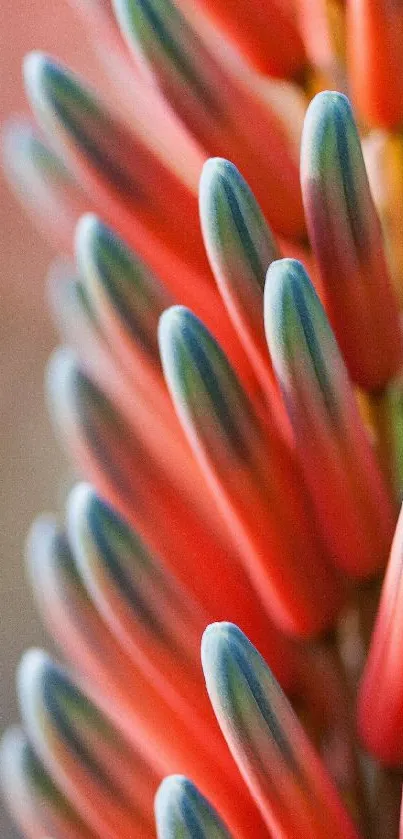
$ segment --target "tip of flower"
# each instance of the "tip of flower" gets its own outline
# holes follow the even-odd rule
[[[50,357],[48,362],[46,375],[52,378],[57,379],[61,370],[67,374],[72,372],[76,369],[77,359],[75,352],[70,347],[61,345],[54,350]]]
[[[314,385],[319,388],[330,414],[336,422],[339,403],[330,369],[332,362],[337,356],[335,341],[326,317],[316,292],[304,267],[299,261],[292,259],[282,259],[272,263],[268,270],[264,296],[264,316],[266,336],[270,352],[281,386],[285,388],[290,379],[290,365],[294,370],[294,360],[298,360],[298,370],[304,369],[306,387],[311,382],[311,398],[314,405]]]
[[[203,635],[201,645],[201,656],[204,675],[208,692],[217,714],[217,709],[220,705],[224,715],[231,714],[230,707],[234,700],[232,693],[232,688],[236,688],[243,693],[245,698],[248,691],[254,698],[256,705],[262,713],[266,713],[268,697],[261,691],[260,684],[264,680],[268,693],[274,690],[282,692],[270,668],[258,651],[239,627],[233,623],[225,622],[217,622],[208,626]],[[247,713],[245,704],[242,711]]]
[[[350,129],[355,126],[354,119],[349,99],[344,94],[334,91],[324,91],[317,94],[312,100],[307,110],[305,118],[301,149],[301,175],[303,182],[307,177],[312,176],[317,166],[325,169],[335,161],[331,151],[334,147],[335,136],[328,133],[332,126],[338,131],[345,133],[350,125]]]
[[[267,272],[264,295],[264,307],[266,330],[266,334],[276,332],[277,318],[281,314],[281,323],[283,323],[287,301],[290,301],[290,307],[301,308],[303,292],[308,290],[313,292],[313,287],[303,265],[297,260],[290,258],[284,258],[273,262],[269,267]]]
[[[310,280],[302,264],[297,260],[289,258],[273,261],[267,272],[264,294],[264,313],[266,334],[270,350],[272,352],[273,337],[280,333],[283,337],[285,322],[290,320],[286,316],[286,310],[289,309],[291,313],[301,308],[304,289],[311,288]]]
[[[221,639],[227,641],[233,636],[236,637],[243,634],[238,626],[230,622],[224,621],[218,621],[212,623],[207,626],[203,634],[202,641],[202,650],[204,645],[208,644],[212,641],[214,642]]]
[[[23,65],[22,63],[24,79],[37,77],[42,74],[44,67],[50,62],[50,58],[43,52],[39,50],[33,50],[25,55],[23,59]]]
[[[242,178],[236,166],[225,158],[216,157],[208,159],[204,164],[199,182],[199,205],[202,228],[207,245],[222,215],[226,216],[228,212],[228,203],[233,203],[236,199],[227,194],[231,187],[236,191]]]
[[[92,485],[86,482],[82,482],[75,485],[71,491],[68,498],[66,511],[67,525],[68,531],[74,533],[75,529],[75,523],[83,517],[90,508],[91,504],[99,500]]]
[[[192,782],[182,775],[174,775],[166,778],[162,781],[155,798],[155,814],[159,839],[190,839],[196,835],[202,839],[213,836],[217,839],[229,839],[229,834],[214,810]]]
[[[172,807],[176,807],[180,810],[184,800],[187,796],[194,788],[193,784],[184,776],[178,774],[164,778],[157,791],[155,798],[155,810],[157,826],[165,822],[168,815]]]
[[[30,122],[22,117],[14,117],[6,122],[0,129],[1,135],[1,152],[5,173],[8,177],[11,185],[29,206],[35,205],[35,198],[41,194],[41,186],[49,178],[51,183],[60,178],[65,182],[71,180],[62,162],[47,147],[42,141],[39,134]]]
[[[49,413],[57,431],[64,440],[66,434],[69,440],[69,433],[74,432],[76,419],[80,416],[83,404],[88,404],[87,397],[94,408],[92,397],[96,392],[98,398],[99,390],[94,386],[80,366],[74,352],[68,348],[62,346],[54,351],[50,358],[45,374],[45,391]]]
[[[217,205],[220,199],[223,201],[225,206],[228,202],[231,206],[236,199],[235,195],[231,198],[227,191],[232,187],[239,199],[238,191],[247,188],[246,183],[236,166],[227,159],[219,157],[215,157],[207,160],[204,164],[200,178],[199,189],[199,202],[202,225],[205,227],[207,223],[209,215],[213,212],[212,224],[214,221],[214,216],[219,210]]]
[[[188,316],[191,318],[195,318],[192,312],[186,307],[180,304],[177,304],[170,307],[162,313],[160,320],[160,324],[161,328],[165,328],[166,324],[177,324],[182,323],[184,318]]]
[[[114,278],[113,285],[119,287],[124,284],[124,279],[128,269],[128,263],[131,259],[133,266],[139,264],[111,228],[105,224],[95,213],[88,212],[81,216],[76,226],[75,237],[75,250],[78,267],[84,282],[91,286],[94,279],[108,287]]]
[[[325,90],[325,91],[320,92],[313,97],[309,106],[309,110],[313,111],[315,109],[320,108],[324,111],[329,110],[336,110],[340,108],[350,110],[351,108],[348,97],[344,94],[338,91]]]
[[[276,282],[282,286],[286,286],[291,282],[300,282],[303,277],[306,278],[307,274],[305,268],[299,260],[287,257],[275,261],[269,266],[267,274],[267,282],[266,284],[269,291],[274,282]]]
[[[245,639],[245,637],[242,632],[235,624],[228,622],[216,622],[208,625],[203,634],[201,644],[201,656],[204,673],[221,666],[224,657],[230,649],[233,642]]]
[[[45,373],[45,381],[46,391],[51,404],[57,409],[58,398],[66,391],[64,385],[66,381],[72,381],[78,368],[76,355],[71,349],[65,346],[61,346],[56,349],[50,357]]]
[[[219,723],[234,755],[240,743],[252,755],[256,748],[253,744],[253,732],[259,730],[258,720],[264,720],[267,727],[267,736],[273,738],[284,757],[291,762],[291,747],[276,718],[275,707],[276,697],[284,697],[272,672],[257,650],[238,627],[230,623],[215,623],[208,627],[202,639],[201,652],[202,664],[207,690]]]
[[[37,50],[29,53],[24,57],[23,64],[23,77],[27,93],[30,98],[37,96],[38,91],[45,87],[57,65],[52,60],[52,59],[43,52]]]
[[[26,540],[26,558],[28,566],[28,570],[34,571],[39,563],[42,561],[43,550],[43,546],[47,543],[48,539],[54,535],[56,527],[56,517],[50,514],[43,514],[34,520],[28,532]]]
[[[203,166],[200,178],[200,194],[204,188],[210,188],[217,178],[238,175],[238,171],[235,165],[225,158],[219,157],[213,157],[206,160]]]
[[[173,305],[163,312],[159,320],[158,335],[160,350],[163,359],[167,359],[167,350],[174,344],[181,333],[185,325],[198,321],[195,315],[188,309],[184,306],[180,305]]]
[[[243,450],[240,439],[240,432],[237,424],[240,410],[249,411],[244,395],[224,353],[203,323],[188,309],[182,306],[173,306],[164,313],[159,324],[159,341],[161,360],[165,379],[179,415],[186,428],[192,436],[206,433],[210,440],[209,447],[214,445],[214,441],[221,446],[224,442],[231,447],[231,454],[237,445],[238,454]]]
[[[186,390],[184,378],[185,377],[184,368],[188,369],[188,355],[187,348],[190,340],[193,344],[192,338],[195,328],[199,322],[195,315],[186,307],[179,305],[174,305],[163,312],[159,320],[158,333],[158,339],[161,362],[166,382],[173,398],[178,397],[182,403],[183,392]]]
[[[38,695],[41,689],[51,668],[51,659],[45,651],[38,648],[32,648],[25,651],[18,666],[16,675],[17,689],[22,709],[31,705],[31,699]]]
[[[40,546],[49,533],[49,532],[54,530],[54,526],[57,518],[51,514],[43,514],[34,520],[28,532],[27,539],[27,544],[31,546],[34,551],[35,546]]]
[[[56,131],[55,118],[57,122],[57,126],[69,124],[74,110],[74,117],[77,118],[76,109],[82,114],[86,112],[90,106],[88,98],[73,73],[56,60],[40,51],[28,54],[24,60],[23,71],[25,87],[28,98],[38,120],[47,133],[51,132],[54,140]]]
[[[28,578],[33,592],[38,603],[42,609],[43,598],[48,597],[55,580],[55,568],[58,560],[65,557],[69,550],[66,540],[62,531],[60,530],[56,516],[48,514],[43,514],[34,521],[27,535],[25,546],[25,559]]]
[[[139,351],[153,367],[160,369],[157,339],[157,326],[160,315],[172,302],[172,296],[136,254],[132,252],[113,230],[94,214],[88,213],[81,217],[76,229],[75,246],[77,263],[82,281],[82,286],[88,307],[107,340],[116,343],[116,323],[120,330],[119,341],[123,330],[125,336],[123,354],[127,361],[128,346],[135,356]],[[119,356],[119,346],[116,351]]]
[[[90,252],[93,248],[100,234],[104,230],[104,225],[98,216],[94,213],[89,212],[81,216],[76,225],[75,238],[75,249],[77,254],[81,254],[83,252]]]
[[[98,564],[111,562],[115,568],[121,558],[120,549],[123,553],[123,535],[127,532],[123,523],[106,503],[99,496],[91,484],[83,482],[74,486],[69,495],[66,507],[66,516],[68,540],[74,555],[76,566],[81,576],[88,581],[87,566],[97,564],[94,556],[98,557]],[[130,570],[136,565],[131,554]],[[113,541],[116,530],[119,536]]]
[[[102,267],[105,260],[103,257],[104,252],[110,254],[111,250],[110,246],[112,235],[110,230],[106,227],[98,216],[94,213],[89,212],[80,217],[77,223],[75,232],[74,243],[77,264],[81,275],[85,279],[92,278],[94,274],[99,275],[99,269],[103,274]]]
[[[259,206],[247,182],[234,164],[222,158],[212,158],[205,163],[200,180],[199,199],[200,218],[203,238],[210,265],[224,300],[239,323],[239,318],[252,340],[262,340],[261,298],[267,266],[278,256],[277,247]]]

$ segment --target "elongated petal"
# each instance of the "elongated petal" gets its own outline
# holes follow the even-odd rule
[[[211,268],[230,316],[241,339],[262,385],[271,398],[275,398],[273,387],[274,376],[267,350],[264,332],[263,309],[263,295],[265,276],[270,263],[279,256],[276,244],[257,203],[248,186],[234,165],[222,158],[212,158],[205,164],[200,183],[200,212],[203,236]]]
[[[105,351],[105,346],[100,348],[104,351],[99,357],[99,362],[103,361],[102,370],[95,385],[92,380],[97,370],[95,366],[97,358],[93,357],[90,368],[91,380],[86,372],[81,375],[81,368],[74,354],[67,350],[57,351],[49,366],[49,390],[51,402],[55,409],[56,420],[69,439],[74,427],[73,419],[77,419],[77,431],[83,423],[83,437],[88,436],[91,425],[85,411],[94,411],[93,418],[96,423],[101,420],[102,406],[105,410],[105,419],[109,417],[104,427],[105,431],[109,424],[112,436],[118,445],[120,432],[121,451],[128,464],[135,461],[135,451],[139,454],[141,449],[144,459],[147,451],[151,466],[156,472],[159,464],[161,486],[163,485],[164,469],[170,473],[170,482],[183,493],[191,476],[196,485],[201,485],[200,476],[194,474],[194,465],[188,453],[184,454],[184,446],[175,429],[164,423],[159,404],[154,404],[152,392],[147,399],[145,391],[138,389],[138,382],[128,382],[111,357]],[[106,471],[108,456],[105,438],[105,452],[99,451],[99,465]],[[115,471],[111,457],[110,470],[110,479],[115,483],[120,459],[117,454]],[[121,485],[121,504],[125,493],[130,503],[130,475],[126,473],[126,492]],[[98,447],[93,439],[94,457]],[[206,514],[202,498],[200,508]]]
[[[69,536],[80,572],[89,593],[107,624],[134,662],[181,718],[192,722],[193,732],[213,750],[216,768],[220,762],[227,781],[233,773],[221,736],[217,736],[211,708],[205,695],[199,658],[200,640],[208,619],[196,601],[150,553],[135,534],[87,487],[79,486],[72,494],[69,505]]]
[[[233,755],[253,796],[258,803],[271,833],[289,839],[322,839],[327,836],[331,839],[358,839],[358,834],[339,800],[338,795],[319,758],[313,749],[290,705],[260,655],[238,628],[230,623],[211,625],[205,632],[202,645],[202,660],[208,692],[220,725]]]
[[[247,572],[270,611],[282,627],[299,634],[311,634],[332,621],[340,603],[340,592],[334,572],[325,563],[304,497],[299,473],[289,452],[275,429],[263,428],[249,403],[224,354],[203,325],[192,313],[182,307],[173,307],[163,315],[160,326],[160,344],[165,376],[180,420],[226,520],[237,537]]]
[[[387,764],[400,765],[403,759],[402,715],[403,711],[402,660],[403,662],[402,641],[403,621],[402,617],[403,585],[401,570],[403,555],[403,516],[401,512],[394,539],[388,566],[384,582],[374,631],[372,637],[370,650],[360,688],[358,708],[358,719],[359,731],[366,748]]]
[[[176,5],[167,0],[116,0],[115,7],[120,26],[129,46],[144,64],[174,109],[208,154],[229,157],[240,168],[256,191],[269,220],[275,229],[294,237],[302,236],[304,232],[294,155],[284,127],[272,110],[234,79],[195,33]],[[271,195],[276,195],[276,202],[271,200]]]
[[[92,684],[98,684],[109,698],[111,694],[120,695],[117,686],[118,679],[113,676],[119,672],[119,664],[123,657],[123,662],[127,664],[127,659],[122,653],[119,657],[117,644],[111,638],[110,634],[100,616],[93,606],[78,574],[66,536],[59,528],[55,519],[49,516],[42,516],[34,522],[28,536],[26,549],[28,570],[34,596],[42,618],[64,656],[83,675],[89,676]]]
[[[217,814],[206,799],[202,796],[193,783],[183,776],[173,775],[164,780],[158,790],[155,802],[155,808],[158,839],[193,839],[196,835],[201,839],[230,839],[230,834]]]
[[[173,298],[168,290],[140,259],[124,243],[114,232],[94,216],[87,215],[81,219],[76,232],[76,254],[86,291],[88,303],[99,326],[111,347],[112,351],[129,375],[136,380],[136,387],[141,387],[149,399],[158,398],[163,421],[172,415],[157,351],[157,330],[159,317],[163,310],[177,300],[188,299],[194,302],[201,315],[206,318],[213,332],[228,350],[230,357],[241,376],[246,375],[246,384],[256,389],[256,382],[234,329],[226,315],[225,310],[213,285],[202,287],[193,279],[191,288],[185,289],[185,279],[178,270]]]
[[[362,118],[371,124],[394,128],[400,126],[403,118],[403,58],[401,48],[403,33],[403,11],[399,3],[391,3],[386,0],[349,0],[347,7],[347,30],[349,66],[352,93],[356,107]]]
[[[216,522],[209,517],[208,511],[198,506],[177,482],[172,462],[165,475],[162,456],[154,454],[138,431],[133,429],[104,395],[80,370],[71,354],[64,351],[55,355],[49,369],[48,384],[53,414],[64,441],[81,472],[94,483],[97,489],[140,534],[148,545],[158,554],[193,593],[204,608],[218,617],[224,617],[229,608],[273,663],[274,668],[288,684],[293,676],[292,651],[287,652],[287,644],[266,616],[261,599],[256,594],[239,562],[238,549],[234,541],[218,530]]]
[[[86,374],[103,391],[122,413],[129,425],[147,430],[149,439],[160,440],[162,449],[175,458],[178,474],[191,468],[194,473],[194,466],[178,434],[178,425],[163,383],[161,369],[159,374],[160,386],[154,377],[147,376],[144,363],[133,364],[125,370],[120,364],[120,354],[108,339],[107,333],[94,301],[90,298],[86,285],[71,266],[58,260],[51,267],[48,278],[49,299],[56,325],[63,339],[76,354]]]
[[[107,329],[104,325],[102,316],[98,316],[98,309],[96,303],[87,291],[87,285],[67,266],[59,262],[51,268],[49,279],[50,300],[56,323],[63,338],[77,355],[85,373],[99,387],[122,414],[129,427],[140,430],[143,439],[144,433],[152,448],[157,447],[162,464],[168,461],[175,465],[175,478],[179,478],[189,488],[194,486],[202,506],[205,499],[205,493],[200,492],[201,477],[195,471],[194,462],[178,430],[178,423],[168,396],[159,363],[159,374],[155,369],[147,370],[144,358],[135,357],[137,364],[125,357],[126,365],[121,367],[120,360],[124,353],[118,351],[118,342],[108,341]],[[192,485],[189,480],[189,470],[192,477]]]
[[[193,718],[180,718],[167,703],[153,682],[146,677],[109,629],[88,594],[79,575],[66,538],[51,519],[43,518],[35,522],[29,537],[27,549],[30,575],[34,592],[42,617],[64,655],[79,673],[87,694],[150,765],[158,779],[180,765],[185,772],[191,768],[203,777],[209,769],[209,760],[201,746],[194,755],[195,733]]]
[[[116,319],[120,316],[123,328],[116,335],[116,351],[120,351],[118,344],[124,340],[122,334],[125,326],[128,333],[133,333],[142,347],[145,356],[150,357],[152,362],[159,364],[158,345],[156,329],[161,311],[173,302],[171,295],[150,271],[96,215],[86,215],[81,219],[76,231],[76,249],[79,266],[86,282],[87,292],[93,308],[105,329],[112,318],[107,316],[108,303]]]
[[[175,466],[175,477],[189,487],[189,470],[193,477],[195,488],[201,481],[200,476],[195,473],[194,464],[178,432],[178,424],[170,403],[160,370],[158,380],[154,374],[147,375],[144,362],[122,369],[114,349],[110,342],[84,285],[80,278],[76,278],[63,264],[57,264],[52,268],[49,283],[51,303],[57,325],[62,336],[77,354],[86,374],[117,408],[130,428],[140,429],[142,439],[146,437],[153,450],[156,444],[162,463],[169,461]],[[199,486],[199,499],[203,500]]]
[[[233,363],[252,393],[257,388],[256,381],[241,345],[236,331],[231,324],[216,289],[212,284],[201,286],[194,276],[191,288],[185,288],[185,279],[179,271],[174,285],[170,284],[173,294],[124,243],[115,233],[94,216],[88,214],[79,221],[76,233],[76,255],[86,288],[88,299],[94,314],[114,353],[131,377],[135,376],[150,395],[163,388],[163,413],[167,417],[169,413],[169,403],[162,377],[157,348],[157,332],[159,316],[165,308],[178,300],[189,299],[194,303],[201,317],[205,317],[213,332],[226,348]],[[147,376],[150,367],[154,367],[154,377]]]
[[[25,66],[28,92],[38,120],[60,146],[65,160],[79,179],[95,208],[164,281],[177,300],[197,309],[213,331],[223,343],[241,374],[251,379],[251,372],[235,332],[230,324],[213,283],[202,242],[196,198],[140,139],[136,138],[77,77],[45,56],[35,53],[27,57]],[[253,375],[251,387],[256,384]]]
[[[183,256],[189,265],[202,272],[207,270],[198,224],[197,203],[194,196],[162,163],[154,153],[108,110],[107,106],[75,76],[60,65],[40,53],[33,53],[26,58],[25,75],[28,95],[38,120],[45,130],[56,138],[67,161],[104,215],[110,219],[146,258],[151,258],[157,243],[163,259],[163,250]],[[186,217],[186,236],[182,221]],[[170,206],[170,211],[166,213],[166,201]]]
[[[141,261],[96,216],[86,215],[81,219],[76,232],[76,248],[77,260],[90,308],[114,353],[132,378],[156,398],[157,390],[162,413],[169,413],[169,401],[163,381],[158,349],[157,333],[158,321],[163,310],[173,302],[170,294]]]
[[[125,524],[95,493],[89,486],[79,485],[71,494],[68,507],[68,532],[80,574],[89,593],[109,627],[138,665],[160,690],[186,714],[186,702],[190,702],[187,711],[196,718],[200,715],[211,725],[210,710],[204,696],[199,654],[201,636],[208,620],[205,613],[186,588],[181,586],[158,559],[152,555],[136,533]]]
[[[58,260],[51,265],[48,274],[48,297],[54,322],[62,338],[81,359],[85,370],[100,387],[113,388],[117,377],[117,373],[110,350],[102,333],[91,308],[83,284],[74,267],[68,263]]]
[[[80,369],[73,355],[64,350],[55,355],[50,365],[48,380],[52,408],[58,426],[81,471],[93,479],[99,489],[129,521],[139,524],[139,529],[162,554],[186,562],[186,558],[193,563],[202,549],[215,555],[216,542],[208,548],[210,533],[201,520],[196,532],[197,513],[186,502],[176,483],[173,462],[169,477],[164,472],[164,460],[153,453],[139,427],[134,427]]]
[[[91,208],[91,200],[85,196],[78,182],[56,155],[39,137],[29,122],[15,121],[6,125],[3,137],[3,158],[6,175],[12,187],[33,221],[50,240],[51,245],[70,252],[72,245],[75,225],[80,215]]]
[[[94,835],[73,809],[54,784],[35,754],[24,733],[17,727],[5,732],[0,748],[0,773],[2,792],[9,810],[18,826],[29,839],[41,839],[45,836],[55,835],[60,839],[74,839],[78,836],[82,839],[94,839]]]
[[[229,539],[231,544],[227,550],[232,551],[232,540],[230,534],[223,533],[223,524],[208,491],[204,480],[184,439],[166,387],[158,357],[148,375],[144,358],[140,359],[136,356],[138,363],[134,363],[133,352],[130,359],[125,357],[126,362],[125,369],[120,367],[119,360],[122,354],[113,342],[108,342],[101,313],[98,319],[98,307],[81,280],[73,278],[70,271],[61,263],[52,268],[50,280],[50,295],[56,321],[63,337],[77,353],[86,375],[107,397],[127,425],[143,441],[143,445],[151,449],[161,472],[166,467],[169,473],[169,483],[173,483],[181,493],[187,495],[192,506],[196,507],[203,519],[204,533],[213,532],[224,541]],[[67,356],[62,353],[55,367],[66,371]],[[90,265],[85,268],[90,272],[93,265],[89,256]],[[238,599],[241,606],[241,588]],[[216,562],[220,555],[220,550],[216,555]],[[239,602],[234,594],[234,603]],[[57,371],[54,380],[58,378]]]
[[[57,665],[41,651],[29,651],[21,662],[18,679],[22,714],[36,750],[53,778],[92,829],[101,836],[131,836],[152,837],[151,811],[155,777],[143,761],[71,680],[67,672]]]
[[[134,749],[150,766],[157,777],[177,771],[192,776],[200,789],[217,806],[221,806],[229,824],[233,824],[236,834],[245,839],[251,834],[265,839],[265,828],[256,807],[249,799],[233,764],[217,745],[216,737],[201,736],[193,722],[193,717],[179,717],[156,688],[152,680],[148,680],[112,634],[89,598],[78,574],[65,539],[54,526],[39,522],[32,535],[30,547],[32,575],[37,597],[46,620],[63,651],[84,676],[85,692]]]
[[[339,565],[349,573],[365,577],[374,573],[386,563],[396,516],[360,418],[356,402],[341,355],[322,306],[302,265],[298,261],[284,259],[272,264],[268,273],[265,292],[265,314],[267,338],[273,362],[290,416],[305,477],[315,504],[318,519],[332,556]]]
[[[325,305],[350,373],[355,382],[365,389],[376,389],[384,385],[398,370],[402,363],[402,340],[397,300],[391,285],[384,254],[380,224],[372,201],[359,138],[348,100],[341,94],[326,92],[315,97],[308,110],[304,127],[301,157],[303,194],[308,226],[312,244],[319,267]]]
[[[116,91],[118,103],[122,105],[126,118],[135,131],[158,155],[189,189],[196,195],[200,173],[205,157],[205,153],[186,129],[174,112],[167,109],[164,98],[156,88],[147,84],[138,71],[138,68],[124,47],[111,2],[80,0],[70,0],[88,31],[93,47]],[[92,37],[95,31],[98,37]]]

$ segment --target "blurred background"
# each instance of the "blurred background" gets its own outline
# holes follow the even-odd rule
[[[1,270],[0,295],[0,337],[1,355],[0,378],[0,553],[1,557],[0,602],[0,730],[19,719],[15,698],[15,670],[22,651],[28,646],[48,643],[40,626],[25,575],[24,560],[24,540],[32,519],[39,513],[57,508],[66,467],[47,418],[43,394],[43,369],[56,338],[44,300],[44,280],[52,252],[36,232],[11,194],[0,170],[0,248]],[[13,4],[9,1],[2,4],[0,19],[0,121],[2,125],[12,113],[27,113],[21,74],[21,61],[25,53],[34,48],[44,49],[68,61],[75,69],[84,70],[91,79],[96,81],[96,73],[89,56],[90,51],[81,33],[80,26],[65,0],[21,0]],[[0,801],[0,837],[11,839],[15,834]]]

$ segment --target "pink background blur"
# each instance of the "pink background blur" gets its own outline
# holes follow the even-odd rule
[[[1,572],[0,588],[0,729],[19,718],[15,698],[15,669],[22,651],[28,646],[47,642],[40,627],[25,576],[23,555],[25,535],[33,517],[40,512],[57,508],[66,464],[54,439],[45,411],[42,386],[44,364],[56,338],[43,301],[44,276],[52,253],[36,233],[11,194],[0,172],[0,250],[1,268],[0,291],[0,335],[1,355],[0,378],[0,515],[1,519],[0,538]],[[12,113],[26,111],[20,67],[24,53],[34,48],[44,49],[68,61],[77,69],[87,69],[94,82],[96,74],[89,59],[90,50],[81,32],[81,27],[64,0],[53,3],[48,0],[3,0],[0,15],[0,118],[1,124]],[[15,835],[0,803],[0,835],[5,839]]]

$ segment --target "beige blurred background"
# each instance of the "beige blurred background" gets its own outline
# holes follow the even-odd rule
[[[13,197],[0,172],[0,338],[1,354],[0,377],[0,549],[1,561],[0,596],[0,729],[17,720],[18,714],[15,698],[15,669],[21,653],[27,646],[46,643],[46,637],[40,626],[26,581],[23,556],[25,535],[34,515],[56,507],[65,464],[54,439],[45,411],[43,396],[43,369],[48,355],[57,340],[43,301],[44,276],[52,253],[36,233]],[[33,48],[45,49],[67,60],[77,69],[87,68],[89,50],[77,21],[64,0],[17,0],[0,0],[0,123],[12,113],[26,111],[20,68],[23,54]],[[16,836],[0,802],[0,836],[5,839]],[[89,66],[89,74],[94,81],[94,69]]]

